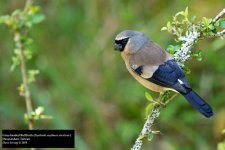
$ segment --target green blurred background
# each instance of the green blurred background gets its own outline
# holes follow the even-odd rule
[[[225,7],[225,0],[202,0],[198,1],[192,0],[144,0],[140,1],[134,0],[47,0],[36,0],[35,3],[40,5],[46,17],[45,21],[33,28],[31,34],[34,40],[32,47],[33,53],[33,59],[27,62],[30,69],[39,69],[40,73],[37,77],[37,81],[30,86],[34,107],[44,106],[47,114],[53,116],[53,120],[44,120],[36,123],[36,129],[76,129],[76,149],[81,150],[119,150],[131,148],[145,121],[145,108],[148,103],[144,96],[146,89],[136,82],[128,73],[119,53],[113,50],[114,39],[117,33],[125,29],[131,29],[143,31],[153,40],[165,48],[170,44],[174,43],[172,36],[165,32],[159,31],[176,12],[183,10],[188,6],[191,15],[196,15],[199,19],[203,17],[213,17]],[[160,116],[155,124],[154,128],[161,131],[162,135],[156,135],[151,142],[146,141],[142,150],[215,150],[218,143],[224,138],[221,132],[225,127],[225,41],[218,38],[200,41],[194,50],[203,49],[203,61],[199,62],[195,60],[189,61],[188,64],[192,70],[191,76],[188,75],[189,80],[194,89],[213,106],[215,114],[212,119],[206,119],[189,105],[181,96],[176,97],[174,101],[170,103],[168,107],[162,110]],[[17,88],[22,81],[18,66],[14,72],[10,72],[11,60],[13,53],[13,35],[4,26],[0,26],[0,129],[27,129],[27,125],[24,121],[23,116],[26,111],[23,97],[19,96]],[[23,8],[25,1],[7,0],[0,0],[0,15],[8,14],[18,8]],[[156,97],[156,93],[150,92]]]

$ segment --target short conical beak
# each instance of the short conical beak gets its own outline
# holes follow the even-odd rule
[[[115,43],[114,46],[114,50],[119,51],[123,50],[122,49],[122,45],[120,44]]]

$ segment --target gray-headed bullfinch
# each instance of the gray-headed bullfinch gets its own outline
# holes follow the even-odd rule
[[[202,114],[207,117],[210,117],[214,114],[210,106],[197,94],[193,91],[190,85],[187,80],[183,71],[178,64],[169,53],[168,53],[158,45],[152,41],[144,34],[142,32],[130,30],[126,30],[121,32],[116,36],[114,46],[115,50],[117,50],[121,52],[122,57],[129,72],[134,78],[144,86],[149,89],[156,92],[163,92],[167,90],[172,90],[177,92],[184,96],[188,102]]]

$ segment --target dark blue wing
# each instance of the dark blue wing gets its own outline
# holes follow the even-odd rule
[[[213,114],[212,108],[211,108],[209,104],[208,104],[197,94],[192,90],[190,86],[185,77],[185,75],[181,68],[178,65],[175,60],[169,60],[162,64],[160,65],[156,71],[155,69],[155,71],[150,78],[144,78],[147,80],[161,86],[170,88],[174,89],[183,95],[191,105],[195,108],[206,117],[211,117]],[[146,71],[145,68],[146,67],[142,65],[133,70],[138,74],[143,77],[143,72]]]
[[[163,65],[162,63],[158,68],[153,74],[151,78],[147,78],[146,80],[150,80],[149,81],[161,86],[165,87],[172,88],[178,91],[179,92],[184,93],[188,92],[186,88],[190,88],[190,86],[185,77],[183,70],[182,70],[174,59],[166,61]],[[143,67],[144,66],[139,66],[138,68],[134,70],[137,74],[141,75],[141,70]]]

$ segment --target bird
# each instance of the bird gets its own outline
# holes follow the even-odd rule
[[[125,63],[126,67],[128,71],[138,82],[151,91],[158,92],[162,93],[168,90],[171,90],[179,93],[196,109],[202,114],[206,117],[209,118],[214,115],[212,109],[209,104],[204,101],[195,91],[193,91],[190,85],[185,76],[184,72],[173,57],[165,50],[146,36],[143,32],[131,30],[125,30],[116,35],[114,45],[114,50],[121,52],[121,55]]]

